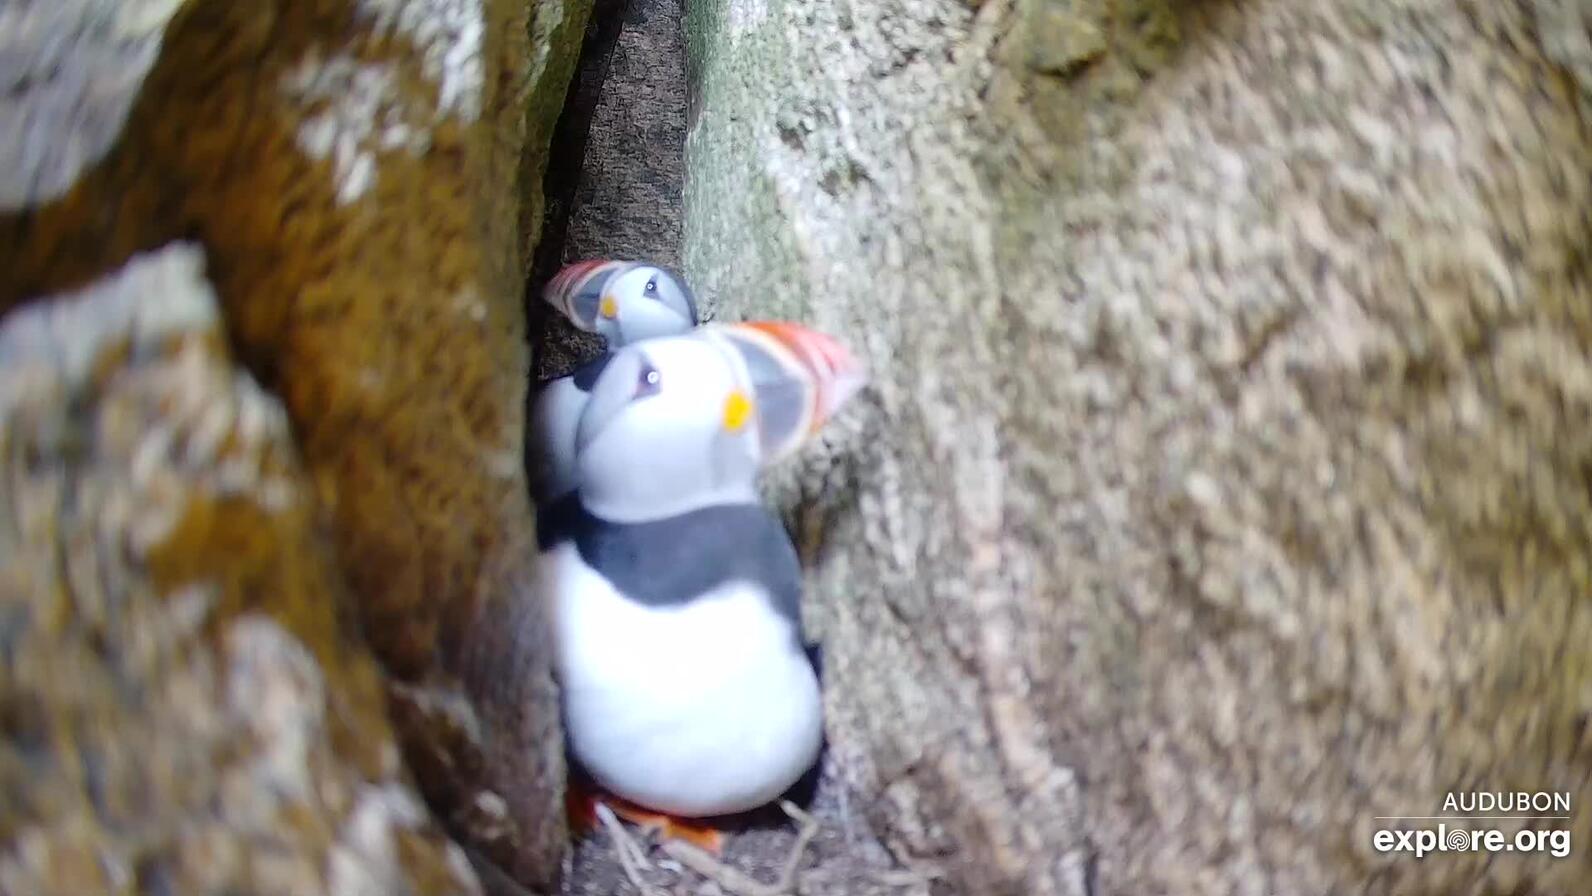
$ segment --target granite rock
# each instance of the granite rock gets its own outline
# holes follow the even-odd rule
[[[313,493],[282,406],[230,360],[214,293],[203,276],[201,252],[190,244],[150,252],[83,289],[11,312],[0,323],[0,588],[0,891],[21,894],[141,893],[472,894],[481,892],[463,852],[442,834],[412,786],[386,715],[378,666],[338,610],[348,605],[341,576],[317,529]]]
[[[1372,848],[1378,815],[1439,815],[1448,791],[1556,791],[1572,796],[1572,843],[1591,838],[1592,602],[1592,429],[1592,185],[1585,3],[1179,2],[701,0],[687,8],[694,117],[688,136],[684,268],[727,318],[791,317],[841,335],[873,364],[874,386],[779,486],[816,568],[811,623],[825,643],[830,746],[863,811],[900,858],[941,864],[959,893],[1568,892],[1592,875],[1592,854],[1457,853],[1421,860]]]
[[[539,191],[548,141],[574,62],[590,0],[242,0],[73,0],[59,4],[19,2],[0,10],[0,78],[10,85],[0,143],[0,181],[0,312],[80,287],[173,240],[191,241],[202,251],[232,355],[285,409],[324,547],[346,589],[351,616],[381,664],[404,752],[430,802],[453,834],[524,883],[545,887],[556,875],[566,844],[561,808],[563,765],[541,610],[531,597],[532,521],[521,465],[523,406],[529,362],[521,296],[541,218]]]

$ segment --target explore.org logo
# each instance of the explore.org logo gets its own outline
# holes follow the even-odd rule
[[[1423,816],[1378,816],[1377,821],[1400,822],[1439,822],[1435,825],[1384,827],[1374,831],[1371,844],[1381,853],[1409,852],[1417,858],[1440,852],[1507,852],[1540,853],[1562,858],[1570,854],[1571,795],[1558,792],[1479,792],[1475,793],[1447,793],[1441,815]],[[1488,823],[1474,827],[1470,822]]]

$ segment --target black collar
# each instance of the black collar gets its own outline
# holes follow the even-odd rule
[[[573,541],[584,563],[630,599],[648,606],[678,606],[727,583],[740,580],[759,587],[767,595],[774,608],[800,632],[799,611],[801,572],[797,554],[781,522],[763,506],[754,503],[715,505],[659,520],[639,523],[615,523],[590,513],[575,491],[539,511],[538,540],[543,550],[562,542]]]

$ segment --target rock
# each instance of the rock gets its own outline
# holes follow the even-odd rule
[[[333,562],[349,587],[356,619],[387,674],[405,755],[418,767],[420,785],[453,832],[523,882],[542,887],[555,875],[565,847],[560,801],[563,767],[539,605],[530,600],[530,514],[522,472],[522,416],[528,364],[522,301],[524,278],[540,221],[539,185],[548,138],[573,64],[589,0],[318,0],[302,3],[142,0],[134,5],[77,0],[50,11],[40,2],[8,5],[0,75],[12,87],[4,120],[27,126],[0,134],[0,159],[27,161],[0,171],[0,311],[92,281],[177,237],[201,245],[235,356],[285,406]]]
[[[545,188],[550,204],[546,236],[539,248],[534,284],[537,290],[566,263],[589,258],[643,259],[677,268],[683,220],[684,149],[687,109],[683,4],[678,0],[597,0],[577,75],[555,140]],[[537,356],[537,381],[562,375],[602,351],[600,339],[578,332],[558,315],[549,312],[535,289],[527,304]]]
[[[481,892],[463,853],[430,820],[404,772],[385,713],[381,676],[367,651],[336,616],[346,601],[340,573],[319,539],[313,494],[281,404],[232,364],[198,247],[174,245],[142,256],[83,290],[12,311],[0,322],[0,555],[0,775],[0,891],[22,894],[139,893],[468,894]]]
[[[824,638],[832,750],[873,824],[901,858],[941,862],[960,893],[1565,892],[1592,876],[1592,854],[1453,853],[1421,860],[1372,848],[1379,815],[1440,815],[1448,791],[1556,791],[1570,794],[1572,843],[1590,838],[1592,602],[1588,604],[1592,385],[1592,207],[1585,40],[1548,26],[1585,20],[1572,3],[1486,4],[1076,2],[897,0],[878,4],[709,0],[687,9],[697,115],[687,139],[685,270],[728,318],[791,317],[842,335],[873,362],[875,388],[783,485],[814,562],[812,624]]]
[[[87,165],[99,162],[113,145],[143,81],[157,57],[164,28],[177,8],[170,0],[132,0],[119,4],[82,0],[60,0],[52,3],[20,1],[0,7],[0,76],[8,88],[8,101],[0,109],[0,165],[7,173],[0,181],[0,210],[13,211],[63,196]],[[61,65],[63,47],[72,47],[74,64]]]
[[[588,257],[643,258],[668,266],[678,266],[683,221],[684,145],[687,106],[682,2],[678,0],[629,0],[620,11],[623,21],[593,114],[565,250],[565,261]]]

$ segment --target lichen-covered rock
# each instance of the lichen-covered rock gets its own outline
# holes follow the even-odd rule
[[[1592,185],[1585,3],[1172,2],[705,0],[688,8],[697,116],[687,142],[686,270],[728,317],[794,317],[843,335],[874,362],[873,397],[787,485],[818,565],[812,621],[824,638],[832,746],[880,831],[903,854],[944,862],[965,893],[1568,892],[1592,877],[1592,852],[1381,855],[1371,845],[1378,815],[1440,815],[1447,791],[1559,791],[1572,795],[1572,843],[1592,839],[1592,744],[1584,721],[1592,710],[1592,428]]]
[[[683,149],[686,119],[685,47],[682,27],[683,3],[678,0],[629,0],[620,11],[624,23],[615,41],[582,154],[583,168],[571,213],[565,261],[588,257],[641,258],[677,267],[683,223]]]
[[[0,209],[12,211],[62,196],[86,166],[100,161],[114,144],[142,82],[157,57],[163,29],[178,5],[170,0],[128,0],[118,3],[78,0],[38,2],[19,0],[0,6],[0,80],[7,88],[7,102],[0,104],[0,176]],[[62,66],[62,47],[73,47],[75,64]]]
[[[148,893],[467,894],[480,891],[462,851],[441,834],[408,781],[386,716],[381,678],[367,651],[337,618],[345,599],[340,575],[318,536],[314,500],[280,404],[231,363],[198,248],[177,245],[143,256],[85,290],[14,310],[0,320],[0,577],[0,891],[18,894]]]
[[[522,302],[524,274],[541,215],[536,195],[546,144],[582,31],[589,0],[138,0],[73,0],[65,4],[11,3],[2,13],[0,76],[9,85],[0,159],[24,159],[20,167],[0,166],[0,309],[89,282],[138,253],[182,237],[202,244],[236,357],[286,408],[338,569],[347,581],[361,629],[389,674],[405,752],[424,769],[419,782],[454,831],[527,882],[550,880],[563,852],[561,752],[539,608],[529,600],[531,521],[520,462],[527,357]]]
[[[549,204],[548,231],[537,251],[536,285],[547,281],[567,262],[592,258],[644,259],[677,268],[683,227],[684,142],[687,104],[682,0],[597,0],[574,82],[554,140],[545,186]],[[564,374],[601,351],[601,340],[576,330],[561,315],[550,313],[538,295],[531,295],[529,308],[539,381]]]

